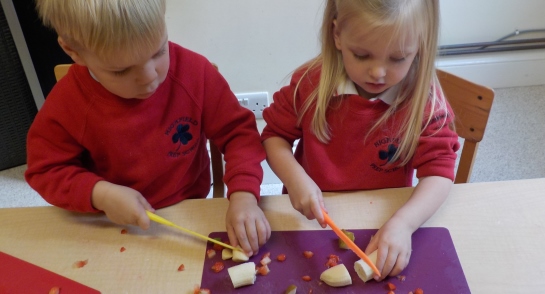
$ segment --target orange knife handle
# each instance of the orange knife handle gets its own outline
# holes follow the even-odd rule
[[[378,275],[380,277],[381,275],[378,269],[375,265],[361,249],[355,245],[356,244],[338,228],[335,224],[329,217],[325,211],[323,211],[323,213],[325,221],[340,238],[340,239],[344,241],[347,246],[359,257],[371,267],[374,273]]]

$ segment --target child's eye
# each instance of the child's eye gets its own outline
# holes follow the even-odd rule
[[[368,58],[370,56],[368,55],[359,55],[354,53],[354,57],[359,60],[364,60]]]
[[[128,69],[122,69],[124,70],[116,71],[111,72],[116,76],[121,76],[125,75],[128,71]]]
[[[396,63],[400,63],[404,61],[405,61],[405,57],[398,58],[396,57],[391,57],[390,60]]]

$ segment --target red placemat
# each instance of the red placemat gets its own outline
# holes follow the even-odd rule
[[[0,294],[17,294],[21,293],[30,294],[47,294],[54,287],[60,287],[60,293],[97,294],[101,292],[74,281],[35,265],[2,252],[0,252]]]
[[[397,286],[396,293],[407,293],[421,287],[426,294],[436,293],[445,294],[464,294],[471,293],[455,250],[449,231],[445,228],[420,228],[413,235],[413,250],[409,266],[400,274],[405,276],[405,281],[401,281],[395,277],[390,277],[381,282],[372,281],[365,283],[358,277],[354,270],[354,262],[360,259],[350,250],[343,250],[338,247],[338,238],[332,230],[301,231],[273,231],[270,240],[260,249],[260,253],[249,260],[258,264],[265,252],[270,252],[272,261],[269,265],[270,273],[265,276],[258,275],[254,285],[234,289],[226,268],[239,264],[229,260],[224,261],[225,269],[219,273],[212,272],[211,268],[214,263],[221,260],[221,254],[220,250],[212,259],[205,256],[201,287],[210,289],[212,293],[282,293],[291,283],[298,287],[297,293],[308,293],[311,288],[314,294],[325,293],[378,293],[383,294],[388,292],[386,283],[391,282]],[[352,276],[352,285],[340,288],[333,288],[319,280],[320,274],[327,269],[325,264],[330,254],[338,255]],[[353,230],[347,229],[355,234],[355,243],[364,250],[371,237],[378,230]],[[224,242],[228,240],[226,232],[213,232],[208,236],[214,238],[220,237]],[[313,251],[314,255],[311,259],[304,258],[303,252],[307,250]],[[283,263],[276,260],[278,254],[286,254],[287,258]],[[302,280],[303,275],[309,275],[313,281],[307,282]],[[213,247],[210,241],[207,250]]]

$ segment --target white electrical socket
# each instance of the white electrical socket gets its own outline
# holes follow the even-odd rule
[[[250,109],[254,114],[256,118],[263,118],[263,112],[264,108],[268,106],[268,92],[258,92],[254,93],[247,93],[235,94],[238,99],[239,103],[244,107]]]

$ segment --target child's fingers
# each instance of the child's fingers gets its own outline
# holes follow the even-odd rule
[[[314,202],[311,207],[312,213],[313,215],[321,226],[323,228],[324,228],[328,225],[325,223],[325,219],[323,215],[322,210],[323,201],[319,202]]]
[[[265,219],[261,219],[256,222],[256,223],[258,238],[258,246],[260,247],[264,245],[268,240],[270,238],[271,232],[270,226],[267,220]]]
[[[230,244],[235,247],[236,247],[239,245],[238,240],[235,233],[234,229],[231,225],[227,225],[227,232]]]

